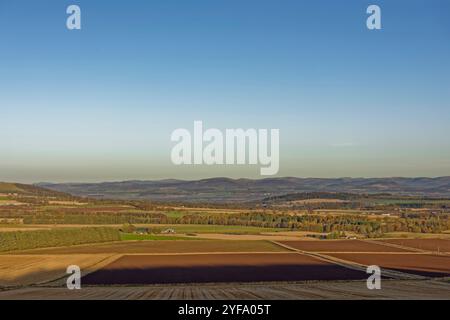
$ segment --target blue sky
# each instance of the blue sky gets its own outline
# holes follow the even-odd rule
[[[214,176],[259,177],[259,166],[217,166],[175,167],[170,161],[170,133],[178,127],[192,130],[193,120],[202,120],[207,128],[280,128],[280,176],[324,177],[437,176],[450,175],[450,2],[445,0],[379,1],[222,0],[98,1],[46,1],[0,0],[0,180],[29,182],[46,181],[87,181],[174,178],[196,179]],[[380,5],[382,12],[382,30],[370,31],[366,28],[366,7],[371,4]],[[82,30],[69,31],[66,27],[66,7],[71,4],[79,5],[82,12]]]

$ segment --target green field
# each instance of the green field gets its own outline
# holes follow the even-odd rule
[[[80,245],[56,248],[46,248],[23,251],[14,253],[18,255],[27,254],[88,254],[111,253],[118,254],[173,253],[217,252],[285,252],[289,250],[268,241],[252,240],[208,240],[186,241],[168,240],[166,241],[122,241],[98,244]]]
[[[161,235],[147,234],[139,235],[141,234],[125,233],[121,233],[119,238],[123,241],[133,241],[137,240],[142,241],[156,241],[163,240],[161,241],[172,240],[199,240],[199,238],[187,237],[179,236]]]
[[[286,231],[286,229],[280,228],[267,228],[247,226],[241,226],[219,225],[204,225],[174,224],[170,225],[164,224],[142,225],[137,224],[134,226],[141,227],[150,227],[153,233],[159,233],[159,232],[169,228],[174,229],[178,233],[211,233],[234,234],[258,234],[266,232],[271,232]]]
[[[179,211],[170,211],[163,213],[169,218],[180,218],[186,215],[187,213]]]

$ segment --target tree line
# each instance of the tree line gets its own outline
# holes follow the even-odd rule
[[[371,237],[378,237],[387,232],[439,233],[450,229],[450,220],[448,215],[425,215],[421,214],[403,215],[399,217],[370,217],[366,215],[354,214],[333,215],[329,214],[305,214],[301,215],[273,214],[262,212],[222,213],[193,213],[170,216],[163,213],[147,212],[94,213],[90,212],[80,213],[59,213],[53,212],[35,213],[31,215],[24,216],[24,223],[29,224],[150,224],[186,224],[221,225],[250,226],[268,228],[281,228],[289,230],[306,231],[326,233],[351,231]]]

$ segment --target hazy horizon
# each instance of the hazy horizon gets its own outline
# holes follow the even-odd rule
[[[0,53],[0,181],[25,182],[92,182],[175,178],[194,180],[211,177],[260,178],[258,166],[175,166],[170,161],[171,132],[178,128],[192,129],[194,120],[202,120],[206,128],[280,128],[280,169],[276,177],[292,176],[331,177],[394,177],[448,176],[450,172],[450,3],[442,0],[376,1],[382,11],[382,30],[369,31],[366,26],[368,0],[354,0],[342,2],[285,0],[282,4],[275,0],[223,1],[194,0],[185,3],[173,0],[116,2],[77,1],[82,13],[82,29],[69,31],[66,27],[66,8],[72,1],[48,0],[44,1],[6,0],[0,2],[0,36],[4,44]]]
[[[450,178],[450,174],[446,176],[395,176],[373,177],[367,177],[359,176],[351,177],[347,176],[329,177],[300,176],[283,176],[263,177],[259,176],[254,178],[246,177],[211,176],[209,177],[185,178],[166,178],[144,179],[135,178],[133,179],[122,179],[100,180],[83,180],[75,181],[77,180],[45,181],[20,181],[0,180],[0,183],[11,183],[34,184],[44,184],[48,183],[53,184],[66,184],[101,183],[129,182],[132,181],[140,181],[144,182],[149,181],[162,181],[166,180],[189,181],[194,181],[214,179],[225,179],[238,180],[242,179],[251,180],[280,179],[288,179],[292,178],[297,179],[363,179],[431,179]]]

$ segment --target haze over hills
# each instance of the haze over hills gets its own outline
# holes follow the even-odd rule
[[[415,195],[431,197],[450,197],[450,177],[424,178],[402,178],[398,177],[386,178],[304,178],[284,177],[286,178],[248,179],[214,178],[191,181],[177,180],[172,179],[153,181],[132,181],[89,183],[62,183],[58,184],[46,183],[39,183],[38,186],[57,191],[68,193],[73,195],[100,198],[131,199],[139,199],[163,201],[190,202],[222,202],[237,201],[244,202],[258,200],[273,196],[305,192],[334,192],[357,193],[388,193],[396,195]]]
[[[33,185],[16,183],[0,182],[0,194],[14,194],[24,196],[37,196],[60,197],[70,196],[56,190],[52,190],[45,188]]]

